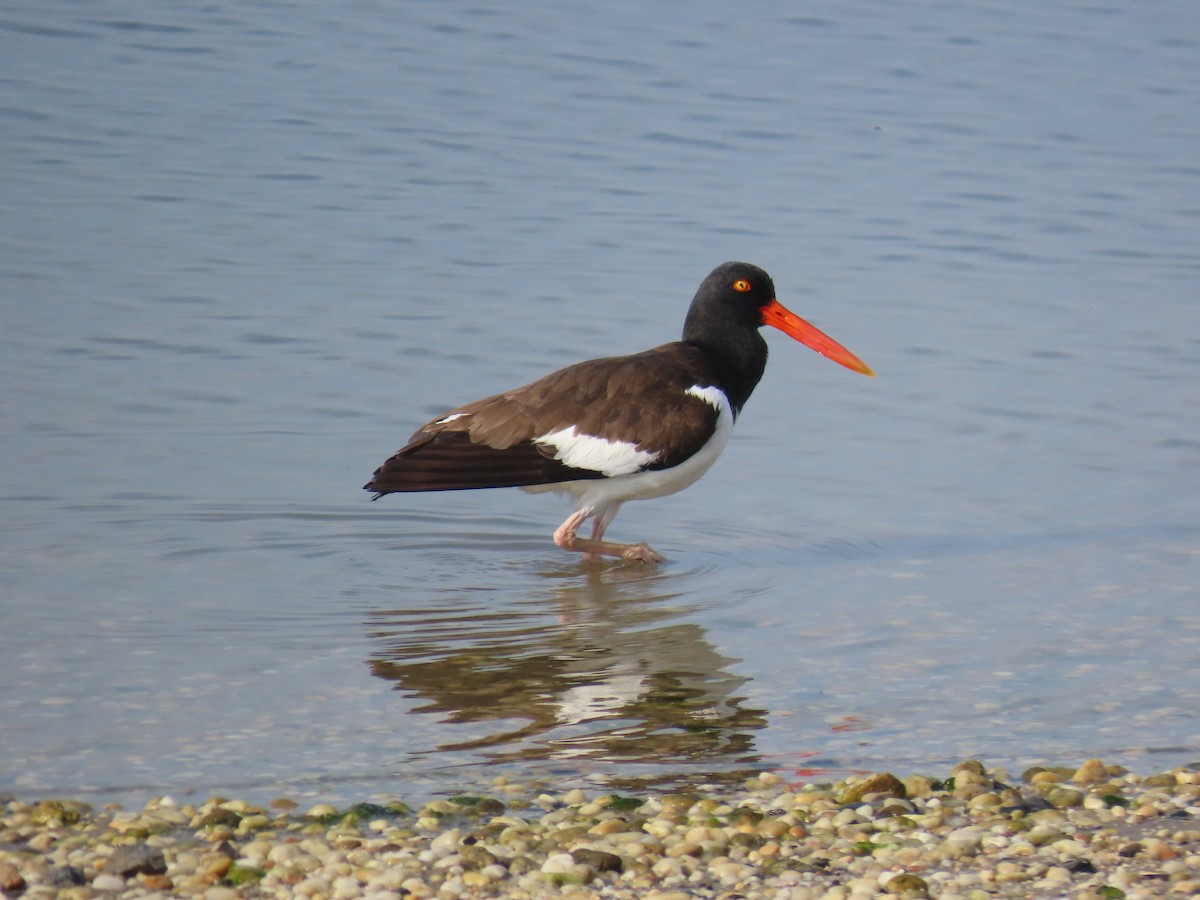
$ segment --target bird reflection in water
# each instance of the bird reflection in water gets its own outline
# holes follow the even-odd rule
[[[743,777],[756,761],[752,733],[766,725],[765,711],[745,708],[738,693],[747,680],[726,670],[737,661],[720,655],[697,623],[680,620],[688,608],[672,602],[677,595],[663,590],[670,580],[649,572],[618,567],[581,576],[577,568],[547,575],[561,583],[546,594],[516,604],[480,603],[462,592],[433,608],[380,610],[368,619],[373,638],[382,645],[369,664],[375,676],[395,682],[395,689],[425,702],[412,712],[439,715],[469,735],[433,748],[429,752],[466,751],[482,762],[528,765],[536,761],[552,761],[559,772],[592,767],[593,762],[625,762],[622,772],[608,772],[612,784],[638,768],[637,783],[669,783],[687,775],[716,779]]]

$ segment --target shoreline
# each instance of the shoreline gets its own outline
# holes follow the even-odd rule
[[[267,897],[384,898],[543,897],[684,899],[688,897],[846,900],[877,895],[971,900],[1036,896],[1115,900],[1200,894],[1200,771],[1190,766],[1144,776],[1091,759],[1080,766],[1036,766],[1016,776],[969,760],[942,774],[898,776],[883,772],[831,782],[794,782],[770,773],[750,778],[738,787],[688,788],[673,792],[618,795],[572,789],[558,794],[497,778],[488,794],[430,801],[421,806],[361,804],[339,809],[325,803],[304,809],[283,797],[263,807],[228,797],[188,804],[160,796],[138,810],[51,797],[28,801],[0,798],[0,889],[6,897],[47,898],[203,897],[209,900]]]

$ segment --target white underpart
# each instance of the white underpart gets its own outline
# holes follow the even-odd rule
[[[703,400],[717,409],[718,415],[713,435],[700,450],[681,463],[671,468],[641,471],[630,469],[603,479],[591,479],[527,487],[527,491],[536,493],[554,491],[569,493],[576,499],[576,510],[589,509],[602,518],[605,525],[613,518],[622,503],[628,500],[657,498],[675,493],[693,484],[715,463],[727,444],[733,428],[734,414],[724,393],[714,386],[692,386],[685,393]],[[656,454],[636,450],[634,445],[624,442],[612,442],[586,435],[575,436],[573,427],[535,440],[539,443],[552,443],[547,439],[570,432],[575,441],[587,441],[577,445],[582,455],[584,446],[595,454],[592,462],[576,461],[556,453],[556,457],[571,465],[606,471],[596,460],[604,457],[597,445],[603,444],[611,448],[625,448],[622,459],[627,463],[635,458],[632,454],[641,454],[650,463]]]

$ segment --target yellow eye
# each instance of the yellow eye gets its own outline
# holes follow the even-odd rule
[[[747,292],[751,290],[751,285],[749,281],[745,279],[738,279],[732,283],[732,288],[738,292]]]

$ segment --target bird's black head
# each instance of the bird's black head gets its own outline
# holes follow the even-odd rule
[[[742,373],[739,377],[753,386],[761,375],[767,357],[766,343],[757,329],[764,325],[770,325],[832,360],[862,374],[873,375],[872,370],[850,351],[778,302],[773,281],[764,270],[745,262],[729,262],[715,268],[701,284],[694,298],[685,321],[683,340],[705,347],[721,356],[726,366],[737,369]]]
[[[683,339],[705,343],[730,328],[756,329],[764,324],[763,311],[775,301],[775,286],[770,276],[761,268],[745,262],[727,262],[714,269],[700,285],[690,307],[685,321]]]

